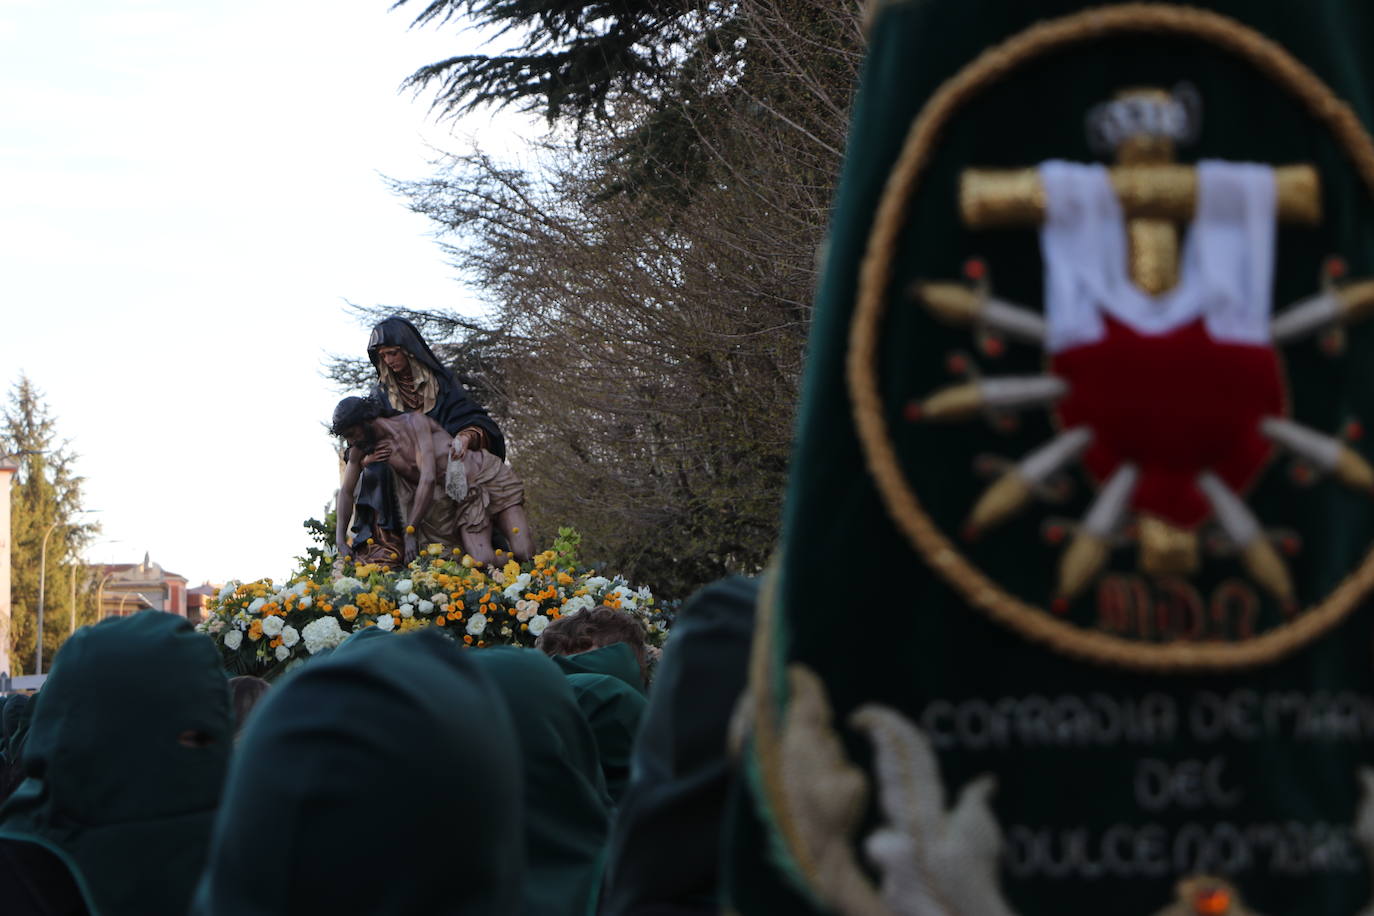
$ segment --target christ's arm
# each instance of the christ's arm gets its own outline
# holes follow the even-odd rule
[[[409,563],[419,554],[413,529],[417,529],[432,505],[436,478],[436,457],[434,449],[432,431],[433,421],[422,414],[407,414],[406,431],[412,437],[415,447],[415,454],[419,475],[407,528],[405,562]]]
[[[361,448],[349,448],[349,459],[343,473],[336,502],[337,517],[336,522],[336,545],[338,556],[342,558],[348,555],[347,535],[351,521],[354,505],[354,493],[361,471]]]

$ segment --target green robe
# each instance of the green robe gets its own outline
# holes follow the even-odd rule
[[[512,912],[526,864],[521,843],[522,802],[516,736],[499,694],[466,653],[438,632],[425,631],[389,639],[368,639],[300,669],[269,693],[244,731],[229,777],[208,863],[192,911],[203,916],[300,913],[485,914],[500,916]]]
[[[664,651],[632,757],[630,784],[620,803],[608,848],[607,878],[602,903],[602,916],[625,916],[652,906],[676,907],[678,912],[716,913],[720,835],[731,774],[726,748],[728,722],[745,685],[757,590],[757,580],[735,577],[705,587],[681,608]]]
[[[619,678],[603,674],[577,673],[566,676],[579,707],[592,730],[607,791],[613,804],[619,803],[627,787],[630,775],[632,749],[647,702],[643,695]]]
[[[528,865],[520,883],[521,904],[511,911],[533,916],[583,916],[594,903],[610,808],[593,735],[558,667],[540,652],[509,646],[467,651],[479,669],[496,684],[511,713],[519,743],[521,782],[525,790],[524,834]]]
[[[31,704],[34,719],[22,752],[26,779],[0,811],[0,838],[35,843],[57,855],[71,870],[92,913],[107,916],[184,912],[206,854],[211,826],[232,746],[232,715],[218,650],[183,618],[159,612],[145,612],[79,629],[61,648],[42,691]]]

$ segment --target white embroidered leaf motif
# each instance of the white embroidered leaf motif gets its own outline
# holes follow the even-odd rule
[[[1374,768],[1365,766],[1359,770],[1359,779],[1361,790],[1361,796],[1358,810],[1353,829],[1353,833],[1361,845],[1368,861],[1374,867]],[[1356,915],[1359,916],[1374,916],[1374,898]]]
[[[867,785],[863,772],[850,763],[832,725],[832,714],[821,679],[807,667],[797,664],[788,667],[790,695],[782,726],[782,783],[798,844],[793,847],[813,888],[827,905],[845,916],[889,916],[878,893],[860,867],[853,849],[853,840],[866,805]]]
[[[895,916],[1013,916],[997,888],[1000,830],[987,802],[995,786],[992,776],[982,776],[964,787],[954,808],[947,812],[937,760],[921,731],[895,710],[871,703],[854,711],[849,724],[866,734],[874,744],[879,803],[886,823],[869,837],[865,849],[883,874],[882,891],[884,901]]]

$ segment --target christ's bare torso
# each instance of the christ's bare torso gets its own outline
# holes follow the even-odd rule
[[[432,440],[436,474],[439,479],[443,479],[448,461],[451,438],[443,428],[426,415],[417,412],[403,414],[393,417],[376,419],[371,425],[377,439],[374,451],[389,446],[390,452],[388,463],[396,473],[413,486],[417,486],[420,478],[419,457],[419,436],[429,436]]]

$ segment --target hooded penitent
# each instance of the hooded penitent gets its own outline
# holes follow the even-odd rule
[[[742,803],[733,808],[730,907],[743,914],[797,912],[1066,914],[1183,912],[1356,913],[1369,906],[1374,742],[1374,555],[1374,439],[1374,282],[1374,145],[1368,133],[1374,78],[1374,16],[1354,0],[1220,0],[1190,5],[897,1],[876,3],[813,322],[779,561],[759,607]]]
[[[0,839],[38,844],[61,858],[73,873],[92,912],[101,916],[184,912],[202,866],[232,744],[232,718],[227,687],[215,646],[183,618],[158,612],[147,612],[79,629],[60,649],[50,674],[34,704],[34,716],[23,754],[26,779],[0,811]]]
[[[627,643],[617,642],[599,648],[570,655],[554,655],[549,657],[567,674],[599,674],[617,678],[641,694],[645,693],[645,687],[637,658],[632,648]]]
[[[9,749],[20,726],[21,717],[30,701],[29,695],[21,694],[13,694],[6,697],[0,711],[0,766],[11,760],[9,756]]]
[[[560,669],[540,652],[501,646],[468,652],[483,672],[494,681],[510,710],[520,744],[520,774],[525,793],[524,833],[528,864],[520,882],[521,902],[516,912],[530,916],[583,916],[595,900],[600,859],[607,835],[609,805],[594,738]]]
[[[574,673],[566,676],[579,707],[591,728],[595,741],[607,792],[613,804],[619,803],[628,784],[631,768],[631,752],[647,702],[643,694],[619,678],[604,674]]]
[[[416,916],[513,913],[524,873],[520,763],[513,729],[500,696],[466,653],[433,631],[357,642],[299,670],[264,701],[240,741],[215,830],[212,852],[192,911],[201,914],[381,913]]]
[[[704,916],[721,912],[717,897],[719,849],[730,771],[727,749],[727,726],[745,685],[748,655],[758,589],[755,579],[731,578],[704,588],[681,608],[655,674],[654,685],[633,751],[630,783],[617,812],[610,840],[601,914],[608,916],[654,913]]]

